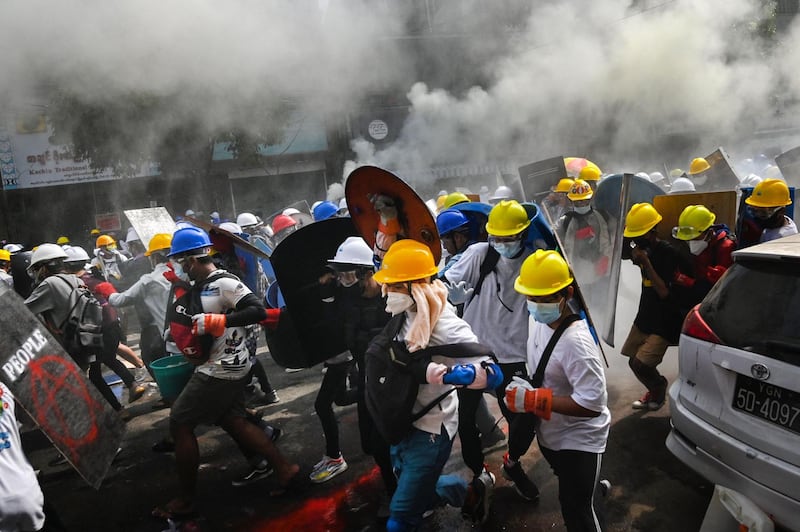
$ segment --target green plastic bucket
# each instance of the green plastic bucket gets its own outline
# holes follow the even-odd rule
[[[187,362],[182,355],[172,355],[153,361],[150,365],[162,396],[165,399],[171,401],[178,397],[190,378],[194,370],[194,366]]]

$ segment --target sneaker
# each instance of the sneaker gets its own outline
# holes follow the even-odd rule
[[[268,393],[264,393],[263,391],[255,390],[252,395],[247,402],[247,407],[270,405],[281,401],[274,390]]]
[[[348,469],[348,465],[340,454],[339,458],[334,459],[327,456],[323,456],[323,459],[315,465],[309,477],[313,483],[323,483],[331,479]]]
[[[231,484],[235,487],[242,487],[256,482],[266,478],[273,474],[274,470],[266,461],[262,461],[247,474],[240,478],[232,480]]]
[[[607,497],[611,491],[612,485],[608,479],[603,479],[599,481],[599,491],[602,497]]]
[[[480,475],[476,476],[468,487],[465,503],[462,509],[462,515],[473,522],[481,524],[485,523],[488,517],[495,483],[495,476],[484,468]]]
[[[142,397],[146,391],[145,385],[137,384],[133,384],[129,389],[128,404],[136,401]]]
[[[539,491],[536,485],[532,482],[523,469],[520,461],[516,461],[512,466],[508,466],[509,460],[508,452],[504,456],[503,475],[506,479],[512,481],[518,494],[525,499],[529,501],[536,501],[539,497]]]
[[[641,410],[656,411],[663,407],[665,403],[665,396],[659,402],[648,390],[641,399],[637,400],[632,403],[632,408],[635,410]]]

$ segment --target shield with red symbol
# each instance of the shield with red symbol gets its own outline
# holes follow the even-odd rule
[[[20,297],[0,282],[0,296],[4,303],[0,308],[0,322],[4,334],[0,336],[0,378],[12,392],[18,403],[35,422],[67,460],[87,482],[95,488],[99,487],[118,451],[125,427],[124,421],[88,380],[84,373],[43,325],[27,308]]]

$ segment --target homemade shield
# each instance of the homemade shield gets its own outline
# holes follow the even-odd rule
[[[32,419],[53,444],[84,479],[95,488],[99,487],[117,453],[126,425],[73,360],[37,318],[29,311],[20,297],[4,284],[0,282],[0,296],[4,303],[0,308],[0,322],[4,331],[0,338],[0,377],[16,397],[18,404]]]
[[[695,184],[697,192],[728,191],[735,190],[739,184],[740,180],[731,165],[729,157],[722,147],[720,147],[705,158],[711,167],[705,172],[707,176],[707,181],[702,185]]]
[[[304,227],[289,235],[274,249],[271,260],[285,305],[285,312],[282,312],[277,330],[266,333],[271,356],[280,365],[293,368],[310,367],[347,350],[341,321],[325,313],[326,309],[318,280],[326,271],[328,260],[333,258],[340,244],[349,236],[358,236],[351,218],[330,218]]]
[[[730,191],[726,192],[687,193],[676,195],[662,195],[654,197],[652,202],[655,208],[662,217],[662,221],[657,225],[656,230],[659,237],[668,241],[672,239],[672,228],[678,226],[679,216],[688,205],[703,205],[716,215],[714,224],[725,224],[732,232],[736,223],[736,191]]]
[[[519,167],[519,174],[526,201],[533,201],[540,203],[546,196],[550,194],[552,188],[557,184],[560,179],[567,177],[567,171],[564,158],[559,156],[535,162]]]
[[[269,259],[269,255],[240,236],[232,233],[208,222],[190,217],[186,217],[185,220],[192,224],[205,230],[216,245],[219,241],[225,248],[232,244],[237,247],[248,253],[260,258]]]
[[[781,171],[788,184],[795,185],[800,184],[800,146],[799,146],[778,155],[775,159],[776,164]]]
[[[131,225],[135,230],[145,248],[148,248],[149,243],[154,235],[160,233],[173,234],[176,229],[176,225],[173,219],[164,207],[149,208],[128,210],[123,211]]]
[[[398,239],[409,238],[416,240],[428,246],[433,254],[435,263],[440,262],[442,251],[439,236],[433,216],[425,203],[408,184],[390,172],[374,166],[362,166],[353,171],[348,177],[345,188],[345,195],[350,215],[358,232],[370,247],[374,249],[380,217],[373,204],[373,199],[377,196],[387,196],[395,200],[400,228]]]

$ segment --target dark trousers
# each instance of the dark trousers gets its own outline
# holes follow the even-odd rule
[[[601,497],[598,492],[599,475],[602,461],[602,454],[571,450],[565,450],[555,451],[540,445],[541,452],[550,465],[559,480],[559,499],[562,515],[568,532],[599,532],[605,529],[604,517],[602,511]]]
[[[387,493],[390,497],[395,492],[397,485],[397,479],[395,475],[391,460],[390,446],[377,429],[367,407],[364,394],[365,386],[365,378],[363,357],[357,357],[357,384],[356,393],[359,431],[362,449],[364,453],[372,456],[379,469]]]
[[[528,374],[525,362],[506,364],[500,363],[499,365],[503,373],[503,383],[495,390],[500,409],[508,424],[508,450],[509,458],[516,461],[527,452],[535,436],[536,426],[536,416],[528,413],[512,413],[505,404],[505,388],[512,380],[515,375],[527,379]]]
[[[334,403],[341,406],[347,403],[347,378],[352,362],[327,365],[327,370],[324,376],[314,404],[315,410],[320,420],[326,440],[326,455],[332,458],[339,457],[340,449],[338,426],[332,407]]]
[[[484,455],[482,449],[479,429],[476,424],[476,413],[483,396],[483,390],[478,390],[458,387],[457,392],[459,401],[458,412],[459,423],[458,432],[461,443],[461,448],[463,461],[476,477],[480,474],[484,465]]]

